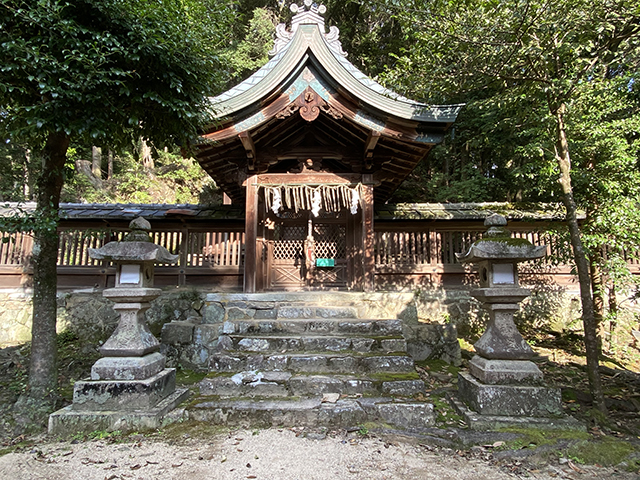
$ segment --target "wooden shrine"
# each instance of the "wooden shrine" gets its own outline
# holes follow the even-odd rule
[[[383,203],[435,145],[443,140],[445,132],[456,118],[460,105],[436,106],[415,102],[386,89],[364,75],[348,61],[339,41],[339,31],[333,25],[327,33],[322,15],[326,9],[306,0],[304,6],[291,5],[295,14],[288,30],[283,23],[277,27],[277,37],[270,61],[244,82],[210,101],[219,122],[204,131],[197,157],[199,162],[234,203],[245,207],[244,292],[277,290],[339,290],[372,291],[374,287],[374,202]]]

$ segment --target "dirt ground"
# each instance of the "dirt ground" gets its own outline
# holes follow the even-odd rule
[[[517,478],[589,480],[594,479],[636,480],[639,475],[602,467],[577,465],[566,459],[559,462],[538,467],[511,460],[499,461],[485,451],[478,450],[476,455],[391,439],[342,431],[307,435],[300,429],[269,429],[251,431],[241,430],[194,437],[186,433],[175,439],[146,437],[139,435],[126,437],[124,442],[107,439],[78,442],[37,443],[18,453],[14,452],[0,457],[0,478],[16,480],[71,480],[166,479],[179,480],[230,479],[307,480],[347,479],[351,480],[450,479],[499,480]]]

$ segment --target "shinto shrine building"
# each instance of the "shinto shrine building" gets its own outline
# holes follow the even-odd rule
[[[435,145],[441,142],[460,110],[460,105],[438,106],[416,102],[390,91],[366,76],[348,61],[340,43],[338,29],[332,26],[327,33],[323,19],[324,7],[306,2],[304,7],[292,6],[295,13],[289,30],[284,24],[279,25],[271,60],[247,80],[210,101],[219,121],[203,132],[196,159],[236,205],[245,205],[244,289],[246,293],[275,290],[339,290],[374,291],[374,203],[384,203],[407,176]]]

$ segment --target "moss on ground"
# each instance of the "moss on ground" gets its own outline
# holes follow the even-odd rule
[[[183,385],[187,386],[196,384],[205,378],[211,376],[205,372],[199,372],[187,369],[180,369],[180,368],[176,370],[176,385]]]
[[[374,380],[385,382],[395,381],[399,381],[420,380],[420,377],[417,372],[394,373],[390,372],[377,372],[369,374],[369,377]]]
[[[637,447],[635,448],[630,442],[612,438],[603,438],[596,441],[592,440],[584,440],[568,448],[566,452],[566,456],[580,463],[587,464],[598,464],[604,466],[614,466],[626,461],[627,467],[630,471],[637,471],[640,466],[640,459],[636,456],[635,458],[631,458],[635,452],[640,453]]]
[[[521,436],[520,444],[534,445],[538,446],[556,443],[561,440],[587,440],[591,438],[591,435],[582,430],[556,429],[526,428],[512,427],[499,429],[499,431],[517,434]]]

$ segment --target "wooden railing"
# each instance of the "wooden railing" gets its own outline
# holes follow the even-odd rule
[[[158,264],[156,270],[156,282],[160,285],[213,284],[226,283],[232,288],[239,285],[243,271],[244,251],[244,232],[235,230],[211,231],[185,229],[160,230],[151,232],[151,241],[164,247],[171,253],[178,255],[178,262],[174,264]],[[59,233],[58,268],[59,285],[63,287],[73,287],[92,286],[107,287],[113,284],[115,269],[110,263],[91,259],[88,253],[89,248],[99,248],[108,242],[122,240],[128,230],[64,230]],[[28,277],[31,272],[30,259],[33,244],[32,237],[28,234],[12,234],[2,233],[0,237],[0,287],[14,287],[28,283]]]
[[[188,249],[186,257],[186,266],[191,267],[218,266],[242,266],[244,263],[244,232],[190,232],[188,244]]]
[[[379,226],[374,234],[374,256],[379,286],[403,282],[402,276],[416,278],[421,282],[440,283],[445,275],[452,275],[452,282],[466,270],[456,259],[455,254],[467,251],[473,242],[482,237],[485,227],[455,229],[444,226],[437,228],[425,228],[417,226],[388,229]],[[234,288],[241,286],[244,262],[244,233],[241,228],[213,228],[191,227],[187,225],[181,229],[156,230],[152,232],[152,241],[163,246],[172,253],[180,256],[176,265],[159,265],[156,270],[156,282],[162,285],[188,285],[227,286]],[[113,282],[115,268],[107,262],[92,260],[87,253],[89,248],[99,248],[109,241],[122,240],[127,230],[65,230],[60,233],[58,264],[59,285],[71,287],[90,286],[110,286]],[[32,237],[27,234],[14,234],[0,233],[0,287],[24,284],[30,273],[29,257],[32,249]],[[548,232],[511,226],[513,237],[529,239],[534,245],[548,245],[548,260],[537,263],[549,265],[568,249],[561,238]],[[627,262],[634,273],[640,273],[640,262],[638,252],[629,252]],[[554,273],[569,278],[571,274],[569,266],[555,266]],[[523,271],[531,270],[525,265]]]
[[[481,239],[485,229],[459,231],[447,230],[400,231],[375,231],[375,250],[374,254],[376,265],[380,266],[397,265],[457,265],[456,253],[465,253],[475,241]],[[547,255],[556,258],[566,249],[555,236],[543,231],[527,230],[518,231],[512,230],[512,237],[528,239],[533,245],[547,245]]]
[[[24,268],[28,263],[33,245],[33,241],[31,235],[19,233],[12,234],[10,233],[0,232],[0,266],[11,267],[17,267]]]

